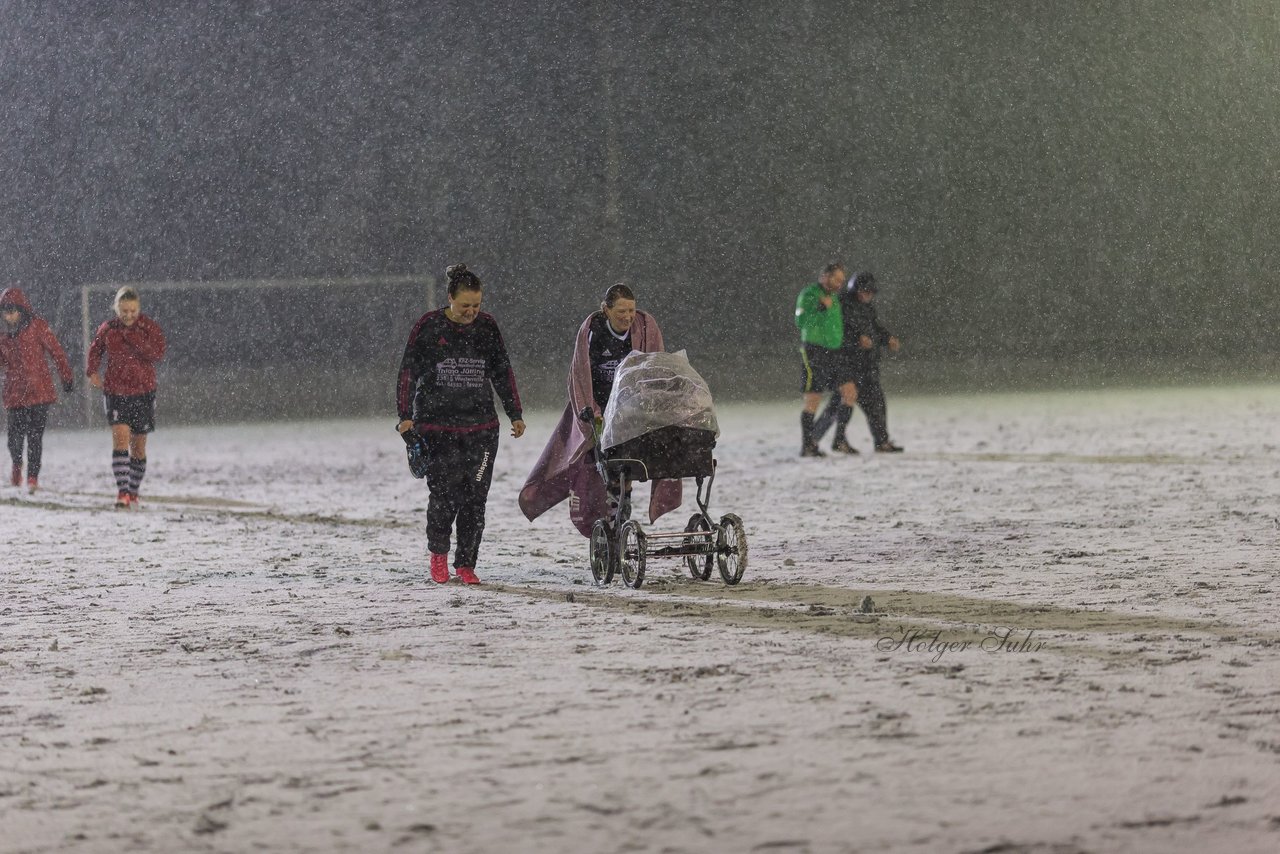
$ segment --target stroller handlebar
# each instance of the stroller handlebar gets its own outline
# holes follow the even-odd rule
[[[601,438],[603,430],[603,419],[596,416],[590,407],[584,407],[579,414],[579,419],[586,424],[590,426],[594,445],[598,448]]]

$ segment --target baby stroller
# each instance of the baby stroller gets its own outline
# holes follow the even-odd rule
[[[589,544],[590,567],[595,584],[606,587],[620,570],[624,583],[635,590],[642,586],[648,557],[682,557],[693,579],[709,580],[714,562],[724,583],[735,586],[742,578],[747,564],[747,539],[741,518],[729,513],[714,522],[708,510],[716,465],[712,452],[718,432],[708,386],[689,364],[683,353],[631,353],[619,365],[612,392],[592,450],[596,469],[605,484],[609,513],[594,522]],[[630,493],[633,482],[695,478],[697,509],[681,533],[646,533],[638,520],[631,519]],[[591,410],[584,410],[580,417],[592,421]]]

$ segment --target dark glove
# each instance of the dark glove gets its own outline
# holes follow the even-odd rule
[[[426,444],[425,439],[413,428],[411,427],[400,434],[406,445],[408,465],[412,475],[416,478],[421,479],[427,475],[427,465]]]
[[[73,391],[74,385],[72,380],[63,381],[62,388],[65,393],[69,393]]]

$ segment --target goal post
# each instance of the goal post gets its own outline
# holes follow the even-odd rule
[[[385,293],[398,290],[413,294],[412,305],[406,303],[405,308],[419,312],[438,308],[439,292],[436,281],[430,274],[341,277],[104,282],[81,285],[80,292],[82,358],[87,359],[96,325],[92,315],[110,311],[109,305],[95,304],[95,296],[112,295],[123,286],[136,287],[142,299],[144,313],[151,314],[147,307],[154,303],[153,295],[185,294],[194,297],[237,292],[258,293],[300,291],[321,297],[306,301],[303,307],[314,313],[316,306],[325,304],[325,289],[333,296],[350,299],[352,291],[363,288],[369,293]],[[98,391],[85,381],[83,393],[84,418],[86,426],[94,423]],[[176,342],[172,336],[170,325],[164,318],[159,318],[169,338],[170,353]],[[210,325],[217,334],[218,313],[214,312],[209,319]],[[395,317],[386,320],[400,322],[417,320],[415,313],[412,318]],[[396,334],[409,332],[407,325],[403,330],[395,329]]]

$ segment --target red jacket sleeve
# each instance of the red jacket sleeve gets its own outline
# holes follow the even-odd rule
[[[109,328],[109,321],[99,327],[91,344],[87,355],[86,376],[93,376],[99,372],[106,345],[106,338]]]
[[[42,328],[42,345],[54,360],[61,381],[65,384],[71,383],[73,379],[72,369],[65,351],[50,327],[45,323]]]
[[[159,325],[146,315],[140,317],[135,326],[137,334],[130,336],[130,341],[142,357],[153,363],[161,360],[165,354],[167,343],[164,335]]]

